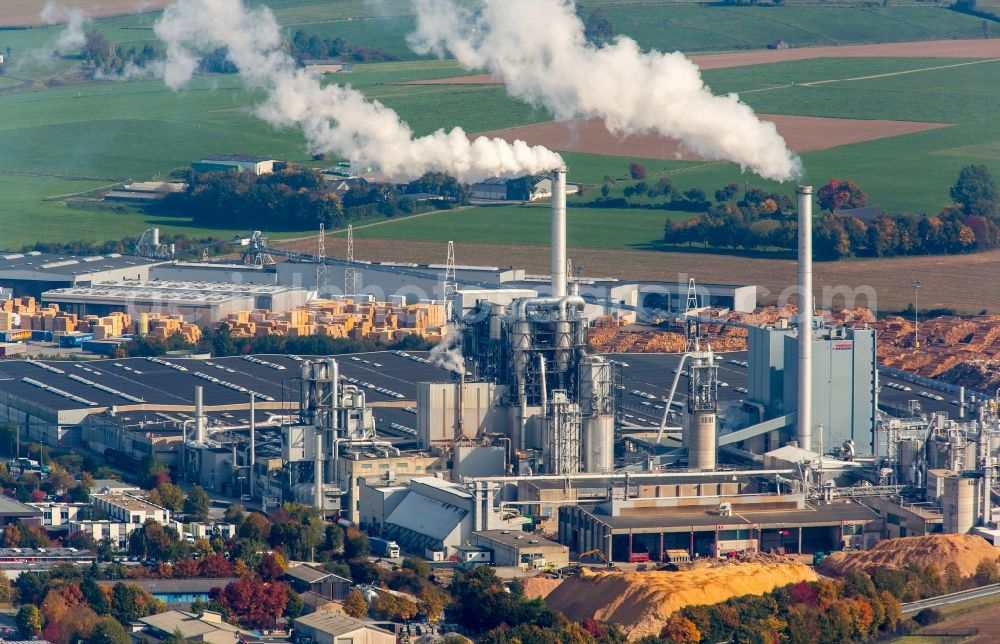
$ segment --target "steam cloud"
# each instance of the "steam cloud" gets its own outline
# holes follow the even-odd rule
[[[460,375],[466,373],[465,362],[461,351],[460,340],[460,335],[456,326],[452,324],[448,324],[447,329],[447,333],[440,343],[430,350],[429,360],[437,366]]]
[[[255,110],[257,115],[276,127],[300,126],[312,153],[331,153],[347,158],[355,167],[374,166],[393,179],[414,179],[430,171],[446,172],[467,183],[490,176],[514,176],[547,171],[564,165],[562,159],[555,152],[519,141],[510,144],[499,138],[480,137],[470,142],[463,129],[439,130],[427,136],[414,137],[412,130],[390,109],[377,102],[370,102],[357,90],[332,84],[323,86],[319,78],[299,69],[283,47],[280,29],[271,11],[265,7],[247,9],[241,0],[180,0],[167,8],[155,26],[155,33],[166,44],[167,56],[163,70],[164,81],[172,88],[181,88],[194,76],[202,56],[221,47],[227,48],[229,57],[248,86],[266,91],[267,100]]]
[[[410,45],[419,53],[452,54],[467,69],[486,69],[501,75],[511,95],[549,108],[558,120],[601,117],[610,130],[619,135],[654,132],[677,140],[704,159],[732,161],[766,178],[785,181],[801,174],[801,161],[790,151],[772,123],[762,121],[734,94],[715,97],[701,79],[697,66],[680,53],[643,52],[635,41],[624,36],[601,48],[588,44],[572,0],[483,0],[475,13],[451,0],[413,0],[418,15],[416,32],[410,36]]]
[[[50,45],[55,54],[62,55],[70,53],[76,53],[85,43],[84,25],[88,20],[84,11],[80,9],[71,9],[53,2],[48,2],[44,7],[40,15],[41,19],[47,24],[52,25],[65,22],[66,26],[58,36],[56,42]]]

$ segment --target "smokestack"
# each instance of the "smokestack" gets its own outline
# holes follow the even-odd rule
[[[315,437],[314,472],[314,496],[313,503],[314,507],[322,511],[324,510],[324,502],[323,485],[324,481],[323,462],[323,431],[318,427],[314,427]]]
[[[195,386],[195,414],[196,436],[196,442],[203,445],[206,441],[206,424],[203,409],[203,387],[199,385]]]
[[[798,359],[798,406],[797,439],[799,447],[808,450],[812,450],[812,325],[813,319],[812,258],[812,186],[799,186],[797,190],[798,206],[798,329],[799,336]]]
[[[254,498],[255,490],[255,433],[256,429],[255,408],[255,395],[252,391],[250,394],[250,414],[249,433],[250,443],[249,464],[250,466],[248,476],[250,498]]]
[[[566,252],[566,169],[563,167],[552,172],[552,203],[551,264],[552,296],[557,297],[565,297],[567,292],[567,280],[566,269],[567,265]]]

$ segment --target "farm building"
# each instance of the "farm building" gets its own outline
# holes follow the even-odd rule
[[[284,162],[264,157],[260,157],[240,155],[211,155],[192,164],[193,169],[200,172],[227,171],[235,169],[241,172],[248,172],[256,175],[269,174],[283,166]]]
[[[353,64],[335,59],[311,59],[309,60],[303,60],[302,64],[306,71],[312,73],[324,74],[339,73],[350,73],[353,69]]]

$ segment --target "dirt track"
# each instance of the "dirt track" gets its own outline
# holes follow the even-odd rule
[[[703,70],[717,69],[820,58],[859,58],[882,57],[911,58],[1000,58],[1000,39],[978,40],[946,40],[858,45],[794,48],[782,50],[760,50],[713,54],[696,54],[688,57]],[[493,74],[479,74],[449,78],[413,81],[407,84],[501,84],[503,79]]]
[[[619,137],[609,132],[600,118],[580,121],[550,122],[482,133],[512,141],[519,139],[534,145],[542,145],[551,149],[604,155],[659,159],[678,159],[695,160],[700,158],[695,154],[682,148],[677,141],[652,134]],[[799,153],[923,131],[948,126],[943,124],[900,121],[864,120],[761,114],[760,119],[773,122],[792,150]]]
[[[823,305],[823,289],[872,287],[877,299],[874,308],[887,311],[904,309],[913,300],[912,280],[921,280],[920,309],[948,307],[964,312],[978,313],[982,309],[1000,313],[1000,290],[990,280],[1000,272],[1000,251],[969,255],[880,259],[815,264],[814,276],[817,303]],[[686,280],[688,274],[700,282],[756,284],[768,290],[759,297],[763,303],[771,302],[795,281],[795,263],[791,260],[761,259],[709,254],[587,248],[571,248],[568,253],[576,266],[583,266],[584,276],[612,276],[624,279]],[[458,263],[502,266],[513,265],[531,272],[548,273],[549,253],[547,246],[459,243],[455,246]],[[440,242],[356,239],[355,256],[362,260],[428,263],[442,263],[446,256],[446,243]],[[326,243],[327,253],[332,256],[342,255],[345,248],[343,239],[329,238]],[[290,243],[290,247],[312,253],[317,245],[314,239]],[[865,298],[859,298],[853,305],[866,306]]]
[[[69,9],[80,8],[84,9],[88,17],[96,18],[131,14],[160,10],[175,0],[59,0],[59,4]],[[0,26],[34,26],[46,24],[41,19],[40,15],[48,0],[0,0]]]

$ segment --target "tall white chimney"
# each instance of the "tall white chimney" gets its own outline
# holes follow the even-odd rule
[[[207,425],[203,409],[203,387],[200,385],[195,385],[195,414],[196,436],[196,442],[200,444],[205,444],[207,437]]]
[[[567,266],[566,247],[566,171],[565,167],[552,171],[552,231],[551,266],[552,296],[557,297],[565,297],[567,293],[567,279],[566,270]]]
[[[812,269],[812,186],[799,186],[797,190],[798,208],[798,343],[797,433],[798,446],[807,450],[812,450],[812,344],[813,304]]]

